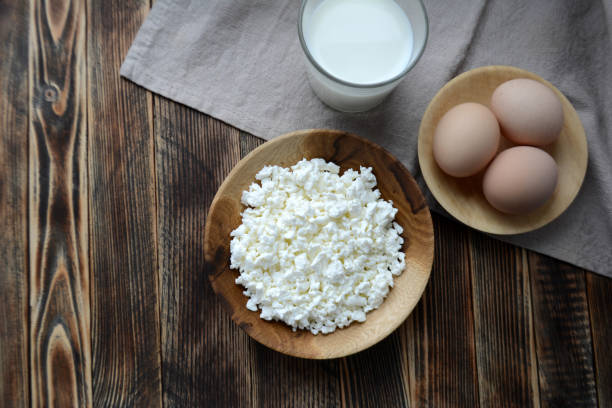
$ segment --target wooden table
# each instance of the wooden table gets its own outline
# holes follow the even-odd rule
[[[0,0],[0,14],[0,340],[0,407],[55,405],[221,407],[248,406],[435,406],[612,406],[612,303],[612,281],[538,254],[507,245],[434,214],[436,245],[432,279],[418,307],[404,324],[384,341],[359,355],[330,361],[310,361],[287,357],[257,344],[233,323],[209,285],[202,247],[207,209],[219,184],[238,160],[262,141],[212,118],[148,92],[119,77],[119,66],[150,7],[149,1],[54,1]]]

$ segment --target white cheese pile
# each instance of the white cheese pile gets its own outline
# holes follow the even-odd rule
[[[359,172],[349,169],[339,176],[339,167],[322,159],[302,160],[290,168],[266,166],[255,176],[262,184],[254,182],[242,196],[242,203],[248,207],[242,214],[242,224],[231,233],[231,268],[241,271],[236,283],[246,287],[244,294],[249,297],[247,308],[253,311],[261,310],[260,318],[268,320],[281,320],[294,328],[310,330],[313,334],[333,332],[337,328],[348,326],[353,321],[365,322],[366,313],[380,306],[393,284],[393,276],[401,274],[405,266],[401,226],[393,221],[397,211],[390,201],[381,200],[372,169],[361,167]]]

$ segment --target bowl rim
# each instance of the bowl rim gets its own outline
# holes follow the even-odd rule
[[[215,293],[221,299],[225,309],[230,312],[233,322],[259,343],[283,354],[295,357],[319,360],[343,357],[357,353],[366,349],[381,341],[392,333],[407,319],[421,299],[424,291],[428,284],[431,277],[434,255],[435,236],[431,214],[427,205],[422,191],[409,171],[393,156],[382,147],[364,138],[351,133],[328,129],[305,129],[284,134],[266,142],[254,149],[248,154],[230,171],[217,191],[208,211],[205,228],[204,241],[205,262],[208,270],[207,275]],[[314,132],[326,135],[346,136],[356,139],[370,148],[375,149],[396,160],[401,167],[402,171],[406,173],[416,189],[424,205],[414,212],[425,211],[425,221],[427,225],[428,238],[426,245],[429,250],[426,263],[422,265],[426,275],[414,301],[407,310],[402,312],[402,317],[378,332],[376,336],[371,336],[368,340],[357,345],[348,345],[340,352],[325,354],[310,353],[306,350],[299,350],[277,347],[265,341],[265,337],[256,335],[251,332],[250,324],[241,324],[235,318],[234,310],[216,284],[216,278],[224,273],[229,269],[224,269],[220,272],[214,273],[214,268],[208,265],[214,261],[214,249],[210,247],[209,239],[211,232],[212,224],[210,216],[214,212],[223,191],[232,180],[234,174],[238,173],[248,160],[270,144],[294,137],[306,135]],[[326,335],[319,334],[318,336],[330,336],[335,334],[342,333],[343,328]],[[307,336],[315,336],[306,330],[299,330],[298,333],[302,333]],[[269,322],[258,317],[265,324],[278,323],[274,321]],[[360,323],[354,322],[346,328]],[[278,322],[289,328],[284,322]]]

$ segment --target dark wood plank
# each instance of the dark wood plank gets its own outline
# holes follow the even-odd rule
[[[349,377],[342,368],[347,365],[344,359],[324,361],[305,360],[282,355],[250,340],[251,346],[250,354],[255,356],[255,361],[251,363],[255,382],[252,389],[256,392],[256,405],[264,407],[325,407],[348,406],[347,401],[343,400],[342,377]],[[242,158],[265,141],[247,133],[240,132],[240,154]]]
[[[583,271],[569,265],[545,256],[529,252],[529,261],[532,295],[541,405],[547,407],[569,406],[574,407],[597,407],[597,396],[593,363],[591,332],[585,282],[585,275]]]
[[[83,2],[65,0],[50,3],[46,1],[32,2],[30,41],[30,68],[29,207],[30,293],[31,401],[33,406],[91,406],[90,301],[89,297],[87,175],[86,150],[87,143],[86,122],[86,101],[85,6]]]
[[[408,392],[409,384],[403,370],[403,361],[401,336],[405,335],[405,331],[399,329],[384,340],[371,348],[352,356],[343,359],[340,363],[340,373],[342,389],[342,398],[343,406],[354,407],[394,407],[407,406],[409,402],[409,396]]]
[[[266,407],[332,407],[349,406],[342,399],[342,394],[340,384],[341,369],[340,367],[342,359],[324,360],[309,360],[292,357],[281,354],[257,343],[253,342],[255,347],[252,353],[256,358],[255,364],[252,365],[255,378],[254,390],[256,394],[255,406]]]
[[[93,382],[94,403],[98,406],[143,406],[152,407],[161,405],[161,382],[159,304],[156,227],[154,142],[152,131],[152,96],[119,76],[119,67],[135,34],[145,18],[149,8],[148,1],[99,1],[89,0],[88,7],[89,150],[91,267]]]
[[[436,214],[431,214],[434,221],[435,245],[435,255],[431,278],[420,303],[403,326],[405,331],[403,335],[408,359],[408,379],[410,386],[411,406],[416,407],[426,406],[437,407],[475,407],[479,406],[478,381],[474,332],[474,322],[470,266],[469,233],[467,229],[459,224]]]
[[[243,158],[253,150],[265,142],[266,141],[262,139],[245,132],[240,131],[240,153],[241,159]]]
[[[234,325],[223,306],[213,292],[207,277],[203,250],[205,221],[208,208],[219,185],[241,156],[238,131],[214,119],[160,97],[154,98],[157,182],[158,222],[159,239],[158,244],[161,290],[161,322],[163,390],[164,406],[225,406],[230,407],[251,406],[253,396],[251,372],[249,367],[250,355],[249,340],[245,333]]]
[[[497,406],[518,407],[537,406],[539,402],[539,393],[537,377],[537,364],[532,326],[531,302],[527,258],[524,250],[475,232],[471,232],[470,245],[476,345],[480,402],[481,407]]]
[[[587,272],[586,277],[588,299],[590,314],[597,388],[599,407],[612,407],[612,327],[610,316],[612,301],[612,279]]]
[[[28,285],[27,225],[28,160],[28,55],[29,3],[21,0],[12,0],[0,3],[0,44],[2,44],[2,56],[0,60],[0,300],[0,370],[0,406],[11,407],[29,407],[29,368]]]

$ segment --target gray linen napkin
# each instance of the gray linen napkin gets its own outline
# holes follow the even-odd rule
[[[424,0],[430,23],[430,37],[424,56],[400,85],[380,107],[362,114],[343,114],[328,108],[319,101],[310,88],[306,76],[296,28],[299,5],[297,0],[258,1],[254,0],[158,0],[139,32],[121,68],[121,75],[152,91],[218,118],[234,126],[266,139],[294,130],[306,128],[336,128],[364,136],[383,146],[401,160],[418,180],[434,210],[443,212],[425,186],[417,163],[416,148],[420,119],[428,103],[442,85],[461,72],[483,65],[514,65],[536,73],[553,83],[567,96],[579,113],[588,137],[590,162],[582,190],[570,208],[554,222],[537,231],[500,239],[571,263],[608,276],[612,276],[612,146],[609,136],[612,128],[612,48],[610,31],[612,27],[612,5],[610,1],[540,0],[475,0],[455,2],[444,0]]]

